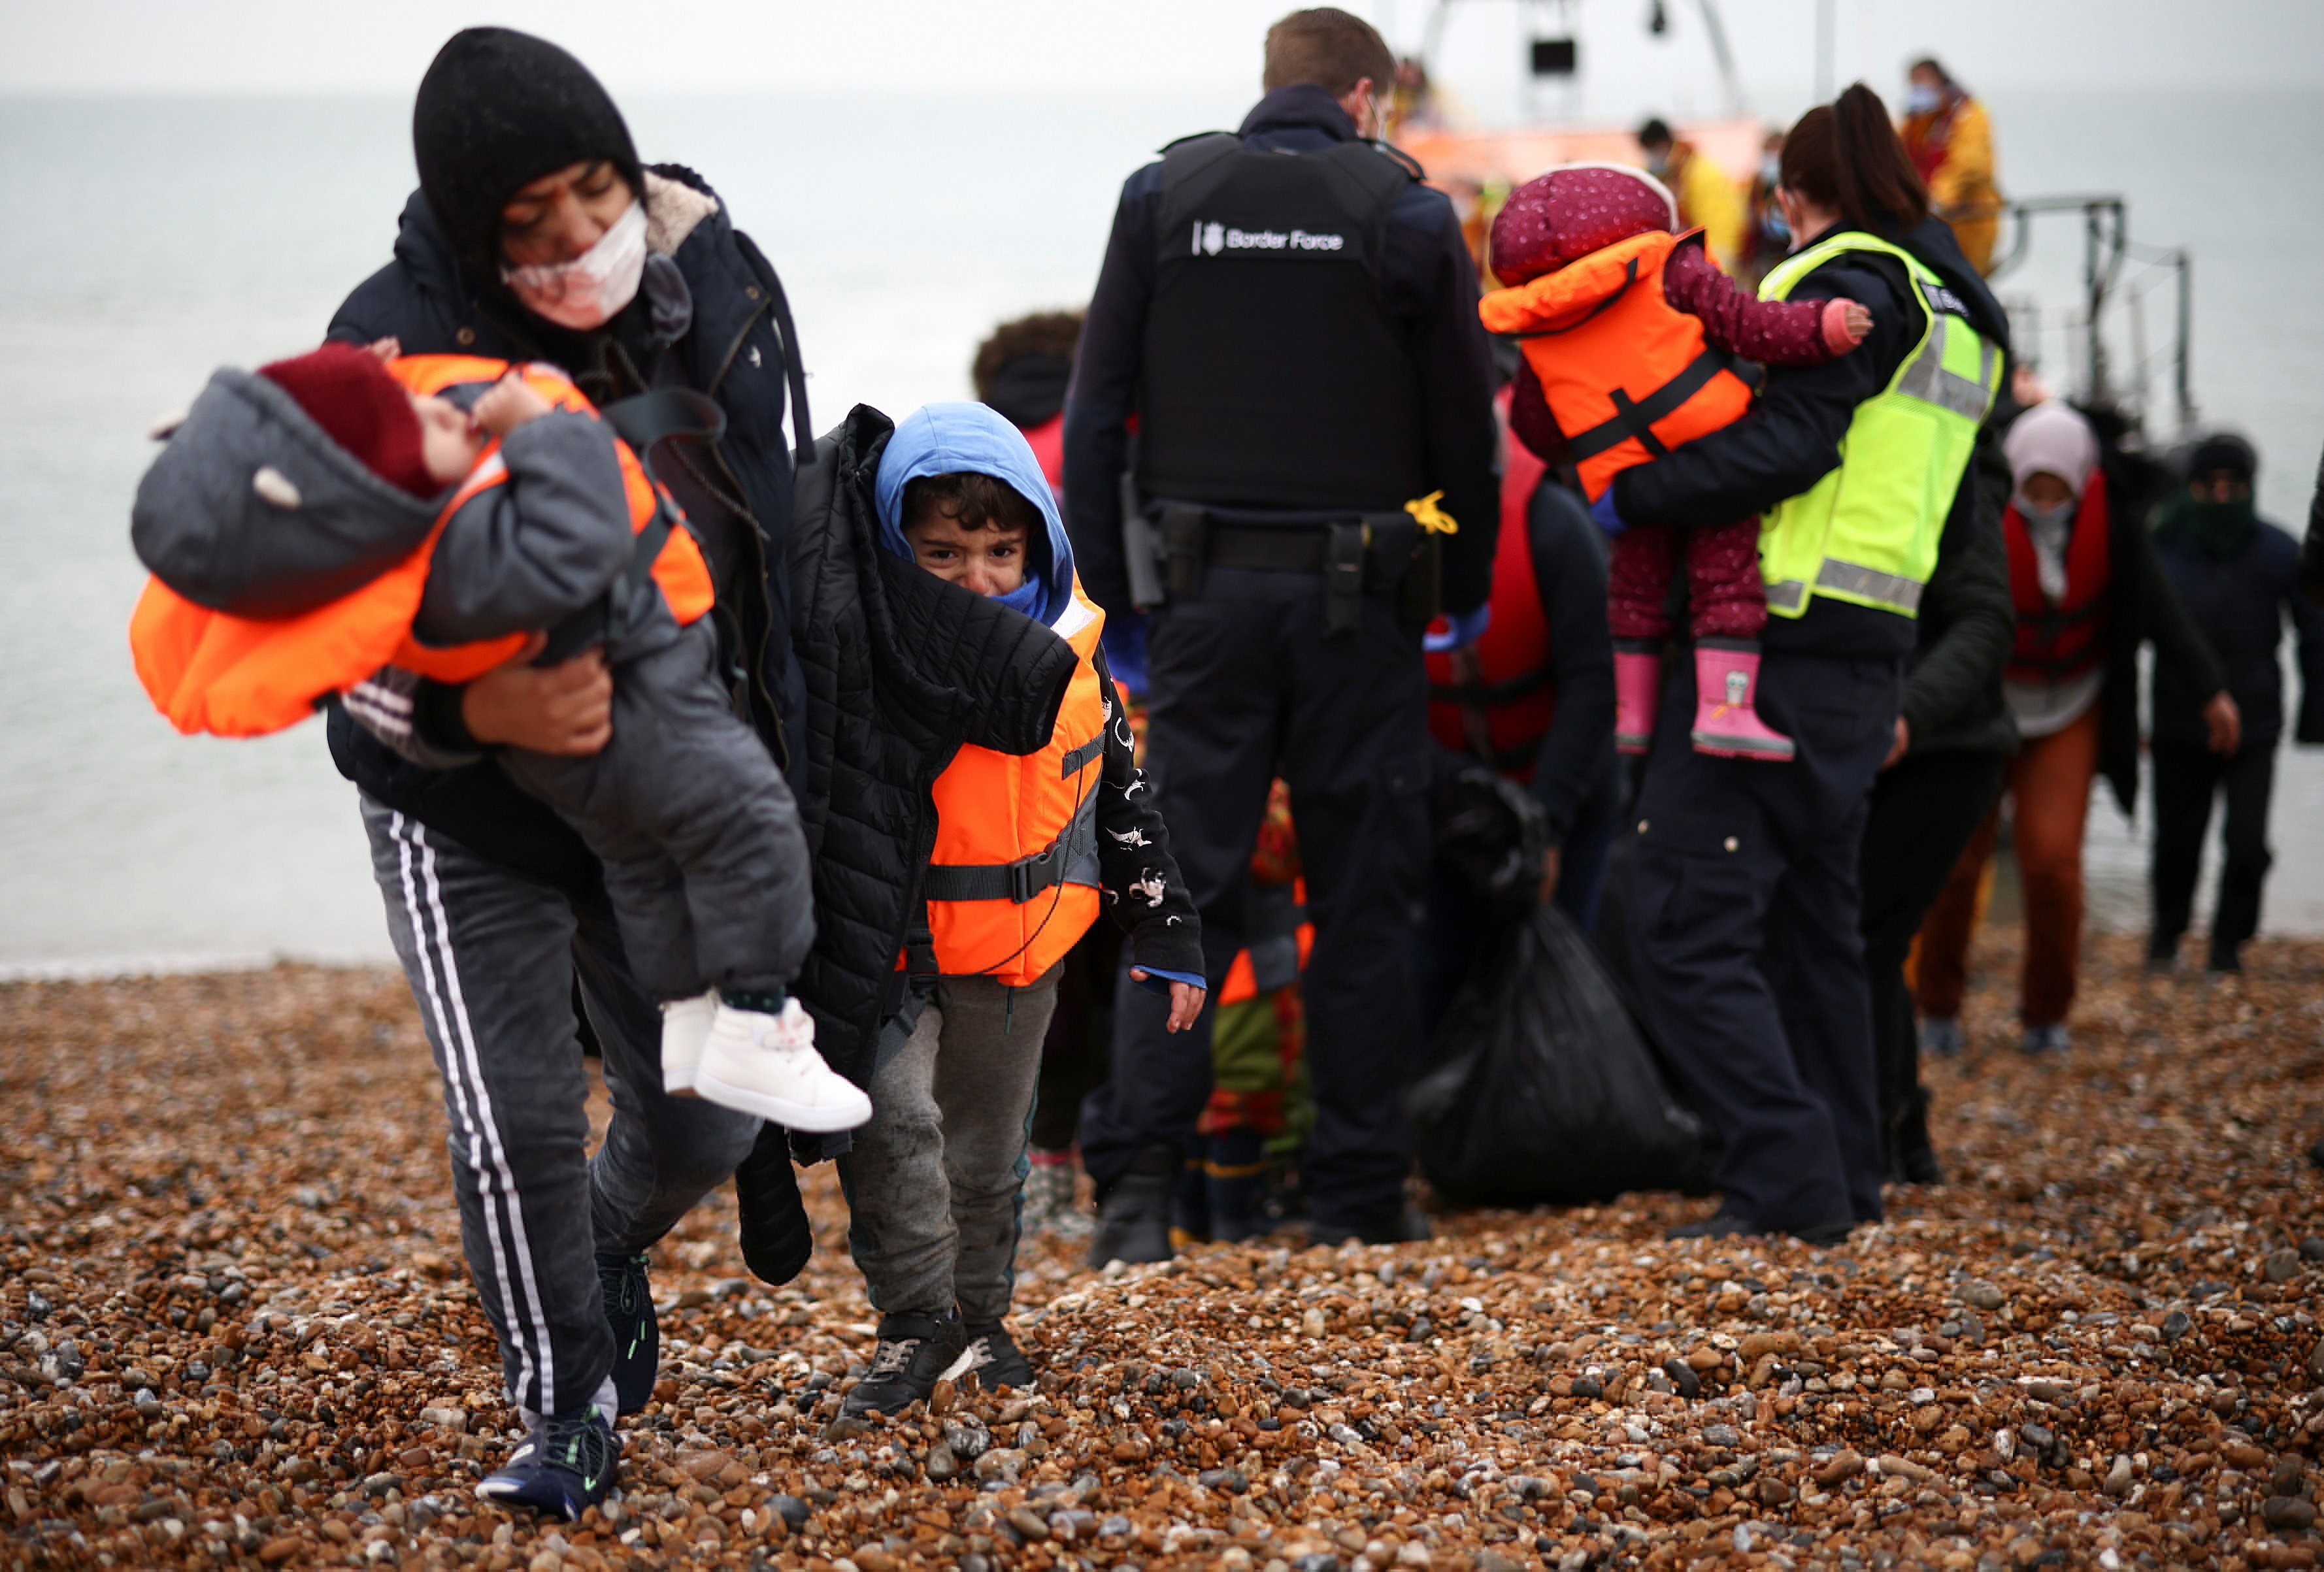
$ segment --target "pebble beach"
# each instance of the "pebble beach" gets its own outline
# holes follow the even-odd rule
[[[845,1255],[844,1208],[827,1167],[805,1175],[818,1249],[798,1282],[770,1290],[742,1273],[730,1190],[696,1210],[654,1254],[664,1359],[653,1405],[626,1425],[622,1491],[576,1525],[507,1516],[470,1494],[518,1434],[459,1250],[437,1084],[409,994],[393,972],[305,967],[0,988],[0,1564],[19,1567],[779,1567],[810,1572],[1197,1567],[1224,1572],[1485,1572],[1594,1567],[2312,1567],[2318,1460],[2324,1445],[2324,1220],[2307,1151],[2324,1126],[2324,942],[2261,941],[2242,979],[2145,976],[2130,939],[2093,939],[2071,1054],[2031,1062],[2010,1046],[2007,933],[1980,947],[1969,1054],[1931,1067],[1947,1185],[1892,1190],[1888,1221],[1831,1249],[1775,1240],[1664,1242],[1709,1202],[1660,1194],[1562,1212],[1443,1214],[1429,1244],[1308,1253],[1287,1237],[1195,1251],[1166,1266],[1089,1273],[1065,1241],[1036,1240],[1020,1255],[1019,1336],[1046,1378],[1033,1394],[942,1389],[928,1411],[868,1426],[831,1424],[876,1319]]]

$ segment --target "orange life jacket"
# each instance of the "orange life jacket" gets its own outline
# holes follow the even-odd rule
[[[1682,236],[1655,230],[1609,245],[1524,285],[1489,292],[1480,300],[1480,318],[1491,333],[1517,336],[1571,449],[1585,493],[1594,502],[1616,474],[1730,424],[1748,409],[1753,391],[1736,368],[1743,363],[1708,344],[1701,320],[1669,305],[1662,288],[1663,270]]]
[[[1533,492],[1546,473],[1546,465],[1504,429],[1500,530],[1493,570],[1488,628],[1470,649],[1425,656],[1430,688],[1429,727],[1437,742],[1452,752],[1468,755],[1521,781],[1529,780],[1542,740],[1549,730],[1557,703],[1551,662],[1551,638],[1531,557],[1529,515]]]
[[[1107,729],[1120,718],[1108,714],[1094,662],[1104,616],[1074,583],[1073,606],[1056,627],[1079,658],[1047,747],[1020,757],[964,745],[931,792],[938,821],[934,853],[923,886],[937,970],[947,976],[980,975],[1016,987],[1035,982],[1066,954],[1099,915],[1096,813]]]
[[[2077,505],[2065,553],[2066,593],[2061,602],[2053,605],[2041,589],[2037,561],[2026,524],[2014,500],[2004,511],[2004,529],[2010,570],[2012,597],[2017,615],[2015,640],[2005,675],[2018,682],[2060,682],[2089,672],[2104,660],[2111,570],[2110,516],[2104,472],[2094,470]]]
[[[511,658],[526,643],[526,633],[447,648],[421,645],[411,633],[436,543],[450,517],[479,493],[505,482],[507,473],[494,441],[442,508],[428,535],[406,559],[355,591],[306,612],[282,619],[245,619],[197,605],[150,579],[131,620],[130,637],[137,674],[154,703],[181,732],[250,737],[284,730],[308,716],[320,701],[392,664],[448,684],[467,681]],[[709,610],[715,597],[707,565],[689,533],[674,528],[653,565],[653,576],[679,623],[690,623]],[[412,355],[388,362],[387,370],[411,391],[428,396],[461,384],[497,382],[510,363],[466,355]],[[633,529],[642,531],[655,516],[657,492],[633,452],[616,442]],[[520,368],[526,382],[555,407],[594,415],[589,400],[556,368],[536,363]],[[296,513],[285,513],[284,528],[300,528]]]

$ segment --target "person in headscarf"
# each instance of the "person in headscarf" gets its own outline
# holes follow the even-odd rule
[[[2006,769],[2004,795],[2014,803],[2014,846],[2023,890],[2025,935],[2020,992],[2021,1049],[2030,1054],[2064,1051],[2076,986],[2083,915],[2082,850],[2091,785],[2103,773],[2126,815],[2135,804],[2139,749],[2137,647],[2152,639],[2158,665],[2200,700],[2200,738],[2211,752],[2232,757],[2239,742],[2240,714],[2218,662],[2163,575],[2144,522],[2147,492],[2122,455],[2105,452],[2089,418],[2063,403],[2044,402],[2016,418],[2003,442],[2014,488],[2003,521],[2017,629],[2002,689],[2024,744]],[[1996,801],[1923,925],[1914,979],[1925,1049],[1957,1053],[1968,947],[1978,918],[1980,880],[1997,844],[2001,804]]]
[[[2187,932],[2215,797],[2224,796],[2224,850],[2207,964],[2215,973],[2241,970],[2241,947],[2258,929],[2263,886],[2273,860],[2266,836],[2275,754],[2287,718],[2279,648],[2287,614],[2296,632],[2301,682],[2292,735],[2299,744],[2324,744],[2324,612],[2295,592],[2299,547],[2289,532],[2256,516],[2253,495],[2257,455],[2242,438],[2220,434],[2198,444],[2189,459],[2187,484],[2159,509],[2154,540],[2163,572],[2226,669],[2227,685],[2244,719],[2239,748],[2224,755],[2209,748],[2201,695],[2190,690],[2176,669],[2158,666],[2153,688],[2152,732],[2155,811],[2152,863],[2153,919],[2148,963],[2158,970],[2175,967],[2181,937]]]

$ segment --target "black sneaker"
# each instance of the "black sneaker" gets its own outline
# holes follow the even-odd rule
[[[738,1240],[745,1264],[754,1276],[773,1287],[788,1284],[800,1273],[811,1257],[814,1243],[812,1227],[805,1209],[789,1154],[788,1132],[770,1122],[764,1126],[752,1152],[737,1168],[734,1174],[739,1214]]]
[[[619,1440],[600,1411],[593,1404],[576,1417],[547,1419],[530,1431],[501,1468],[479,1480],[475,1492],[480,1499],[505,1505],[528,1507],[570,1521],[578,1521],[588,1507],[603,1501],[618,1476]]]
[[[926,1402],[945,1372],[953,1366],[968,1344],[966,1330],[956,1311],[948,1311],[942,1317],[900,1313],[887,1314],[880,1324],[877,1345],[869,1372],[847,1394],[841,1408],[841,1419],[861,1418],[876,1411],[891,1418],[899,1416],[915,1402]]]
[[[620,1414],[639,1412],[650,1399],[658,1371],[659,1329],[647,1273],[648,1256],[642,1253],[632,1255],[600,1253],[595,1256],[604,1313],[615,1343],[612,1373]]]
[[[1004,1323],[996,1321],[989,1323],[973,1323],[966,1326],[967,1345],[962,1356],[947,1372],[955,1381],[973,1374],[987,1392],[1004,1387],[1021,1393],[1034,1389],[1038,1377],[1026,1356],[1014,1342]]]
[[[1667,1229],[1665,1237],[1669,1240],[1733,1238],[1785,1234],[1812,1246],[1829,1246],[1844,1242],[1856,1225],[1852,1219],[1843,1218],[1784,1228],[1767,1227],[1723,1208],[1709,1218]]]
[[[1183,1170],[1176,1152],[1166,1145],[1154,1145],[1140,1152],[1125,1172],[1099,1199],[1099,1222],[1088,1254],[1088,1264],[1100,1269],[1117,1258],[1131,1264],[1167,1261],[1175,1255],[1170,1232],[1173,1196]]]

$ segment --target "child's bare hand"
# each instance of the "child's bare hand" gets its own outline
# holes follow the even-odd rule
[[[1173,980],[1169,982],[1169,1011],[1167,1025],[1167,1032],[1176,1033],[1189,1029],[1195,1023],[1204,1007],[1207,992],[1203,987]],[[1131,973],[1132,980],[1146,981],[1150,975],[1143,970],[1133,968]]]
[[[366,351],[383,363],[390,362],[399,357],[401,354],[400,340],[392,336],[375,340],[365,345]]]
[[[478,426],[495,437],[505,437],[508,433],[550,412],[553,407],[512,370],[484,394],[474,406],[473,414]]]
[[[1853,341],[1861,342],[1870,332],[1873,323],[1873,317],[1867,308],[1856,301],[1849,300],[1844,303],[1842,321],[1845,331]]]

